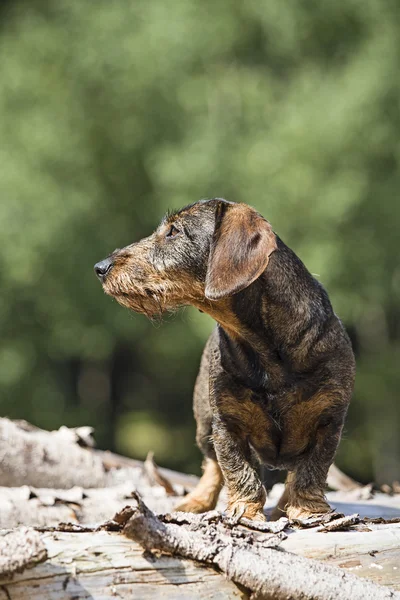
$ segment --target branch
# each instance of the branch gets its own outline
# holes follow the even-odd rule
[[[376,584],[315,560],[307,559],[285,552],[279,551],[271,546],[278,545],[282,539],[282,533],[276,535],[276,544],[271,543],[271,536],[268,537],[267,548],[263,542],[263,535],[257,535],[244,529],[230,530],[221,522],[211,520],[207,514],[196,519],[186,518],[188,524],[164,523],[149,510],[137,494],[137,507],[123,529],[124,534],[138,542],[148,551],[155,550],[203,562],[217,567],[231,579],[251,590],[253,599],[284,600],[291,598],[302,598],[302,600],[330,600],[337,598],[344,600],[371,600],[400,599],[400,594]]]
[[[163,487],[168,495],[176,496],[176,493],[170,481],[162,473],[158,466],[154,460],[154,453],[150,451],[143,465],[144,476],[145,475],[148,481],[151,486],[159,486]]]
[[[327,483],[328,487],[334,490],[339,491],[350,491],[363,488],[363,486],[358,482],[354,480],[344,473],[334,464],[332,464],[329,469],[327,479]]]

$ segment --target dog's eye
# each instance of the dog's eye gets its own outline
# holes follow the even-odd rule
[[[166,237],[171,238],[172,238],[179,234],[180,232],[180,231],[175,225],[171,225],[171,226],[167,234],[166,233]]]

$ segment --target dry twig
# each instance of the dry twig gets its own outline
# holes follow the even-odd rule
[[[175,490],[170,482],[160,471],[157,465],[154,460],[154,453],[150,451],[143,465],[143,470],[146,477],[150,485],[157,485],[163,487],[168,495],[175,496],[176,494]]]

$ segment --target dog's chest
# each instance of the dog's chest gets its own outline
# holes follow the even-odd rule
[[[272,467],[281,468],[288,468],[295,463],[297,459],[313,445],[316,433],[315,424],[318,420],[319,414],[312,401],[303,402],[299,400],[299,394],[296,390],[278,395],[266,394],[243,389],[236,396],[230,395],[225,397],[221,402],[219,407],[226,420],[231,424],[241,437],[246,439],[254,449],[262,462]]]
[[[313,402],[313,383],[295,374],[288,361],[282,359],[277,352],[270,349],[261,353],[243,344],[237,344],[220,334],[220,364],[222,368],[215,396],[218,411],[242,439],[246,439],[255,450],[264,463],[276,468],[288,468],[315,443],[317,425],[322,409],[326,408],[325,403]]]
[[[231,340],[222,332],[220,335],[220,353],[219,358],[222,369],[229,376],[240,386],[250,390],[265,389],[267,392],[276,393],[280,392],[283,388],[290,386],[290,381],[292,375],[290,365],[284,362],[279,355],[277,351],[270,348],[264,348],[262,353],[256,351],[249,345],[236,343]]]

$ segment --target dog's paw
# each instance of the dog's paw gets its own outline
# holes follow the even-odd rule
[[[286,509],[284,509],[280,508],[278,505],[274,508],[273,508],[270,514],[269,520],[272,521],[276,521],[283,517],[286,517],[287,515]]]
[[[263,511],[263,507],[258,503],[254,503],[242,501],[236,501],[228,505],[226,512],[227,516],[234,519],[238,521],[242,518],[257,521],[267,521],[266,517]]]
[[[320,503],[316,506],[311,507],[301,506],[287,506],[286,511],[287,517],[291,520],[304,520],[308,519],[321,517],[328,513],[333,512],[331,507],[326,503]]]
[[[189,493],[175,508],[174,510],[177,511],[200,514],[211,510],[216,507],[210,503],[208,503],[203,499],[192,496]]]

